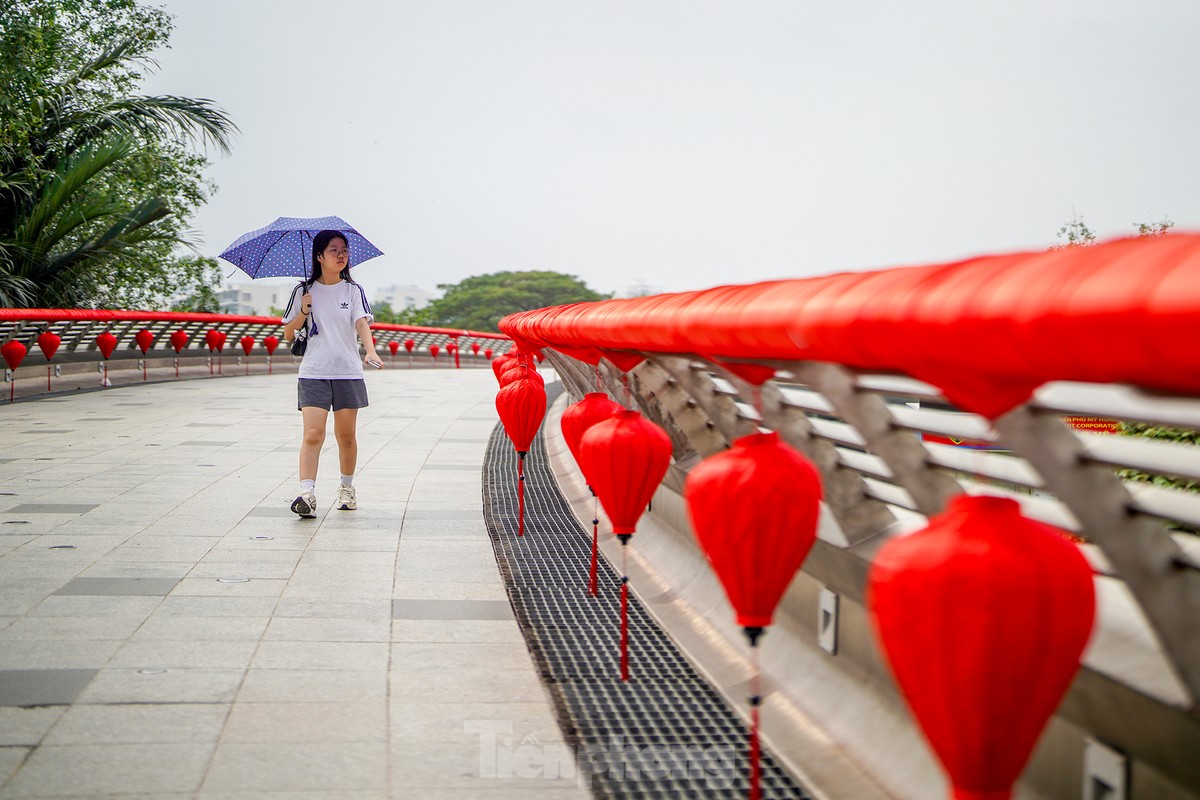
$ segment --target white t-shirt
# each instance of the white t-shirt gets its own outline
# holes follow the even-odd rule
[[[342,280],[332,286],[316,282],[311,285],[312,304],[307,348],[299,370],[299,378],[322,379],[362,379],[364,374],[355,327],[356,320],[366,317],[369,324],[374,319],[364,290],[357,284]],[[301,283],[292,292],[283,320],[288,323],[299,315],[304,288]]]

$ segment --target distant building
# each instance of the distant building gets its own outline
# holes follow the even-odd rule
[[[392,285],[378,288],[371,299],[372,304],[388,303],[394,311],[400,311],[408,308],[421,309],[428,305],[434,298],[434,294],[417,286],[407,285]]]
[[[632,298],[659,294],[663,292],[662,288],[657,286],[651,285],[639,279],[635,279],[633,282],[614,295],[618,298]]]
[[[222,313],[237,315],[258,316],[269,316],[271,308],[283,310],[286,305],[295,282],[262,282],[227,284],[217,295]]]

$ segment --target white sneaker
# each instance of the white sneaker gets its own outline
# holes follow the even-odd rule
[[[353,486],[341,485],[338,490],[335,506],[338,510],[357,510],[357,505],[355,489]]]
[[[290,507],[291,511],[297,514],[302,518],[314,518],[317,506],[317,502],[314,491],[307,491],[301,493],[293,502]]]

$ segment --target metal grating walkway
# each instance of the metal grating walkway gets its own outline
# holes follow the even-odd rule
[[[484,464],[483,487],[484,516],[511,602],[536,664],[552,695],[566,739],[575,748],[579,772],[589,777],[594,797],[652,800],[671,798],[745,798],[748,792],[746,727],[711,686],[691,666],[631,592],[629,614],[631,681],[619,680],[619,574],[601,558],[599,573],[599,598],[587,595],[592,533],[581,528],[549,470],[540,431],[526,460],[526,536],[517,537],[517,456],[499,424],[490,438]],[[763,798],[809,798],[764,749],[762,764]],[[552,400],[562,387],[547,387]]]

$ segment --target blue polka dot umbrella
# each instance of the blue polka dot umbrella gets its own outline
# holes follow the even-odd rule
[[[241,236],[218,256],[235,265],[253,278],[282,277],[299,277],[307,279],[311,270],[311,250],[313,238],[322,230],[337,230],[347,237],[349,249],[349,264],[353,267],[384,253],[338,216],[312,218],[280,217],[269,225]]]

